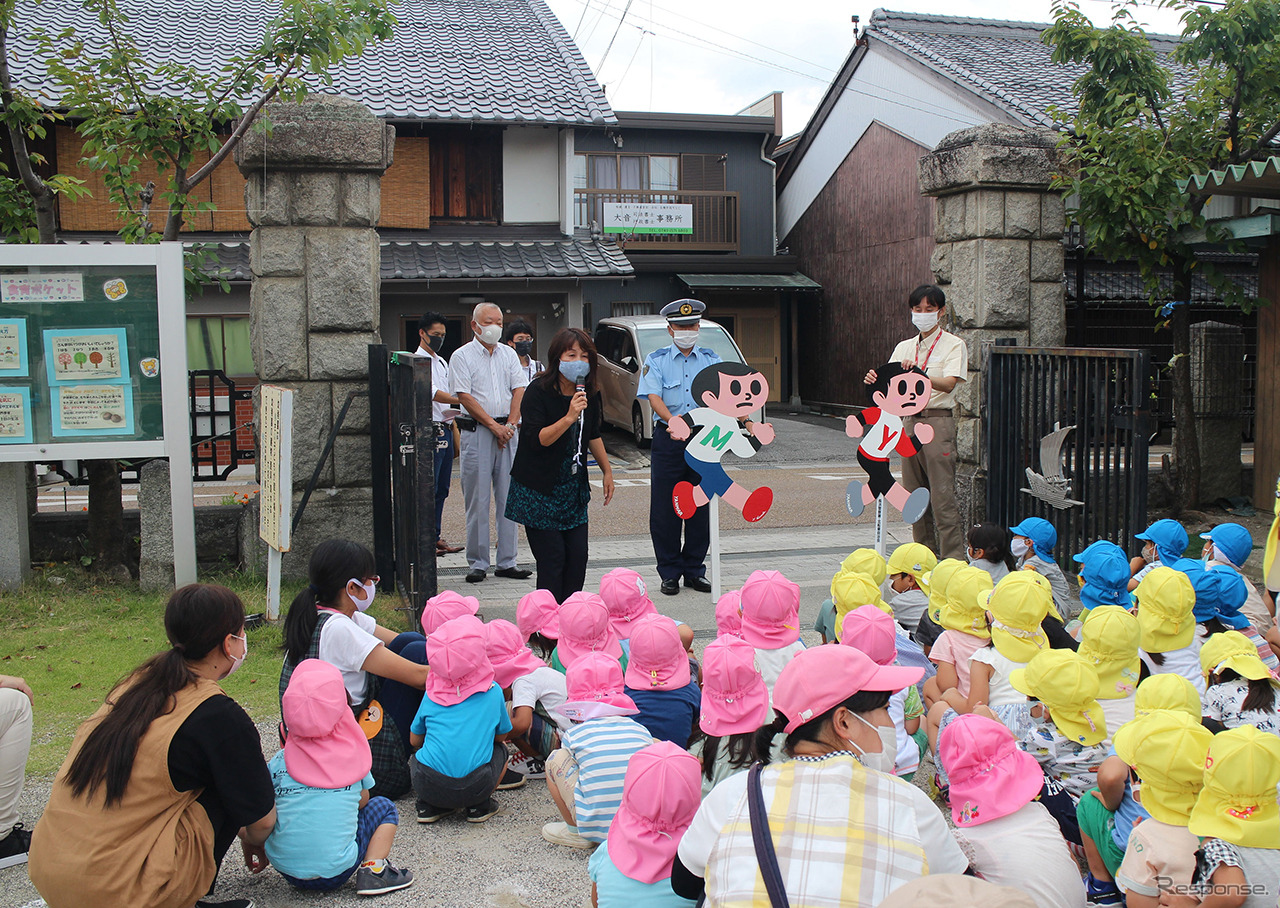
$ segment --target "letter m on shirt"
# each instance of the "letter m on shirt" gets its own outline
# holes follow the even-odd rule
[[[732,429],[728,430],[722,435],[719,427],[714,425],[706,427],[700,443],[705,446],[710,445],[718,451],[723,451],[733,437],[734,433]]]

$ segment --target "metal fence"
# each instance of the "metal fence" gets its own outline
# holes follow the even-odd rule
[[[199,480],[223,480],[242,463],[254,463],[256,455],[250,430],[252,426],[251,389],[240,388],[220,370],[195,370],[188,373],[193,476]],[[244,445],[246,434],[249,444]]]
[[[1107,538],[1127,548],[1146,524],[1149,414],[1149,358],[1144,350],[1015,347],[998,345],[990,348],[984,378],[984,425],[987,468],[987,519],[1007,527],[1033,515],[1050,520],[1058,531],[1057,558],[1068,558],[1096,539]]]

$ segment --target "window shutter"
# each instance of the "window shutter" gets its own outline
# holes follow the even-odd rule
[[[689,191],[725,191],[726,187],[724,155],[716,154],[681,154],[681,167],[680,188]]]

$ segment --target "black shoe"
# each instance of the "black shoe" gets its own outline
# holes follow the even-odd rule
[[[201,900],[197,901],[195,908],[254,908],[255,903],[250,899],[243,898],[220,901],[216,901]]]
[[[471,583],[476,583],[483,582],[486,578],[487,575],[485,571],[477,569],[473,569],[465,577],[466,582]]]
[[[703,576],[685,577],[684,582],[685,587],[704,593],[710,593],[712,590],[712,584]]]
[[[419,800],[416,805],[417,822],[425,824],[434,823],[452,814],[453,810],[449,808],[436,807],[423,801]]]
[[[662,594],[670,596],[679,594],[679,583],[678,579],[670,579],[661,581],[660,590]]]
[[[471,806],[466,809],[466,820],[470,823],[480,823],[484,822],[499,812],[500,808],[498,802],[491,797],[487,801],[480,804]]]
[[[31,833],[26,831],[22,823],[14,824],[8,835],[0,840],[0,869],[18,865],[27,862],[31,838]]]
[[[386,860],[382,870],[375,872],[371,867],[363,866],[358,869],[356,877],[356,890],[358,895],[371,896],[383,894],[409,887],[412,883],[414,878],[411,871],[396,867]]]
[[[496,790],[512,790],[524,787],[527,783],[526,777],[522,774],[514,771],[510,769],[506,769],[502,778]]]
[[[510,568],[500,568],[494,571],[496,577],[521,580],[526,579],[532,576],[532,571],[527,569],[520,569],[515,566]]]

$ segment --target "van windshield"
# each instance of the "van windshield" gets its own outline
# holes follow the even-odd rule
[[[732,340],[721,326],[705,324],[700,327],[698,346],[708,347],[720,356],[721,360],[727,362],[743,362]],[[664,325],[636,327],[637,342],[640,348],[639,357],[642,362],[654,350],[671,344],[671,338]]]

